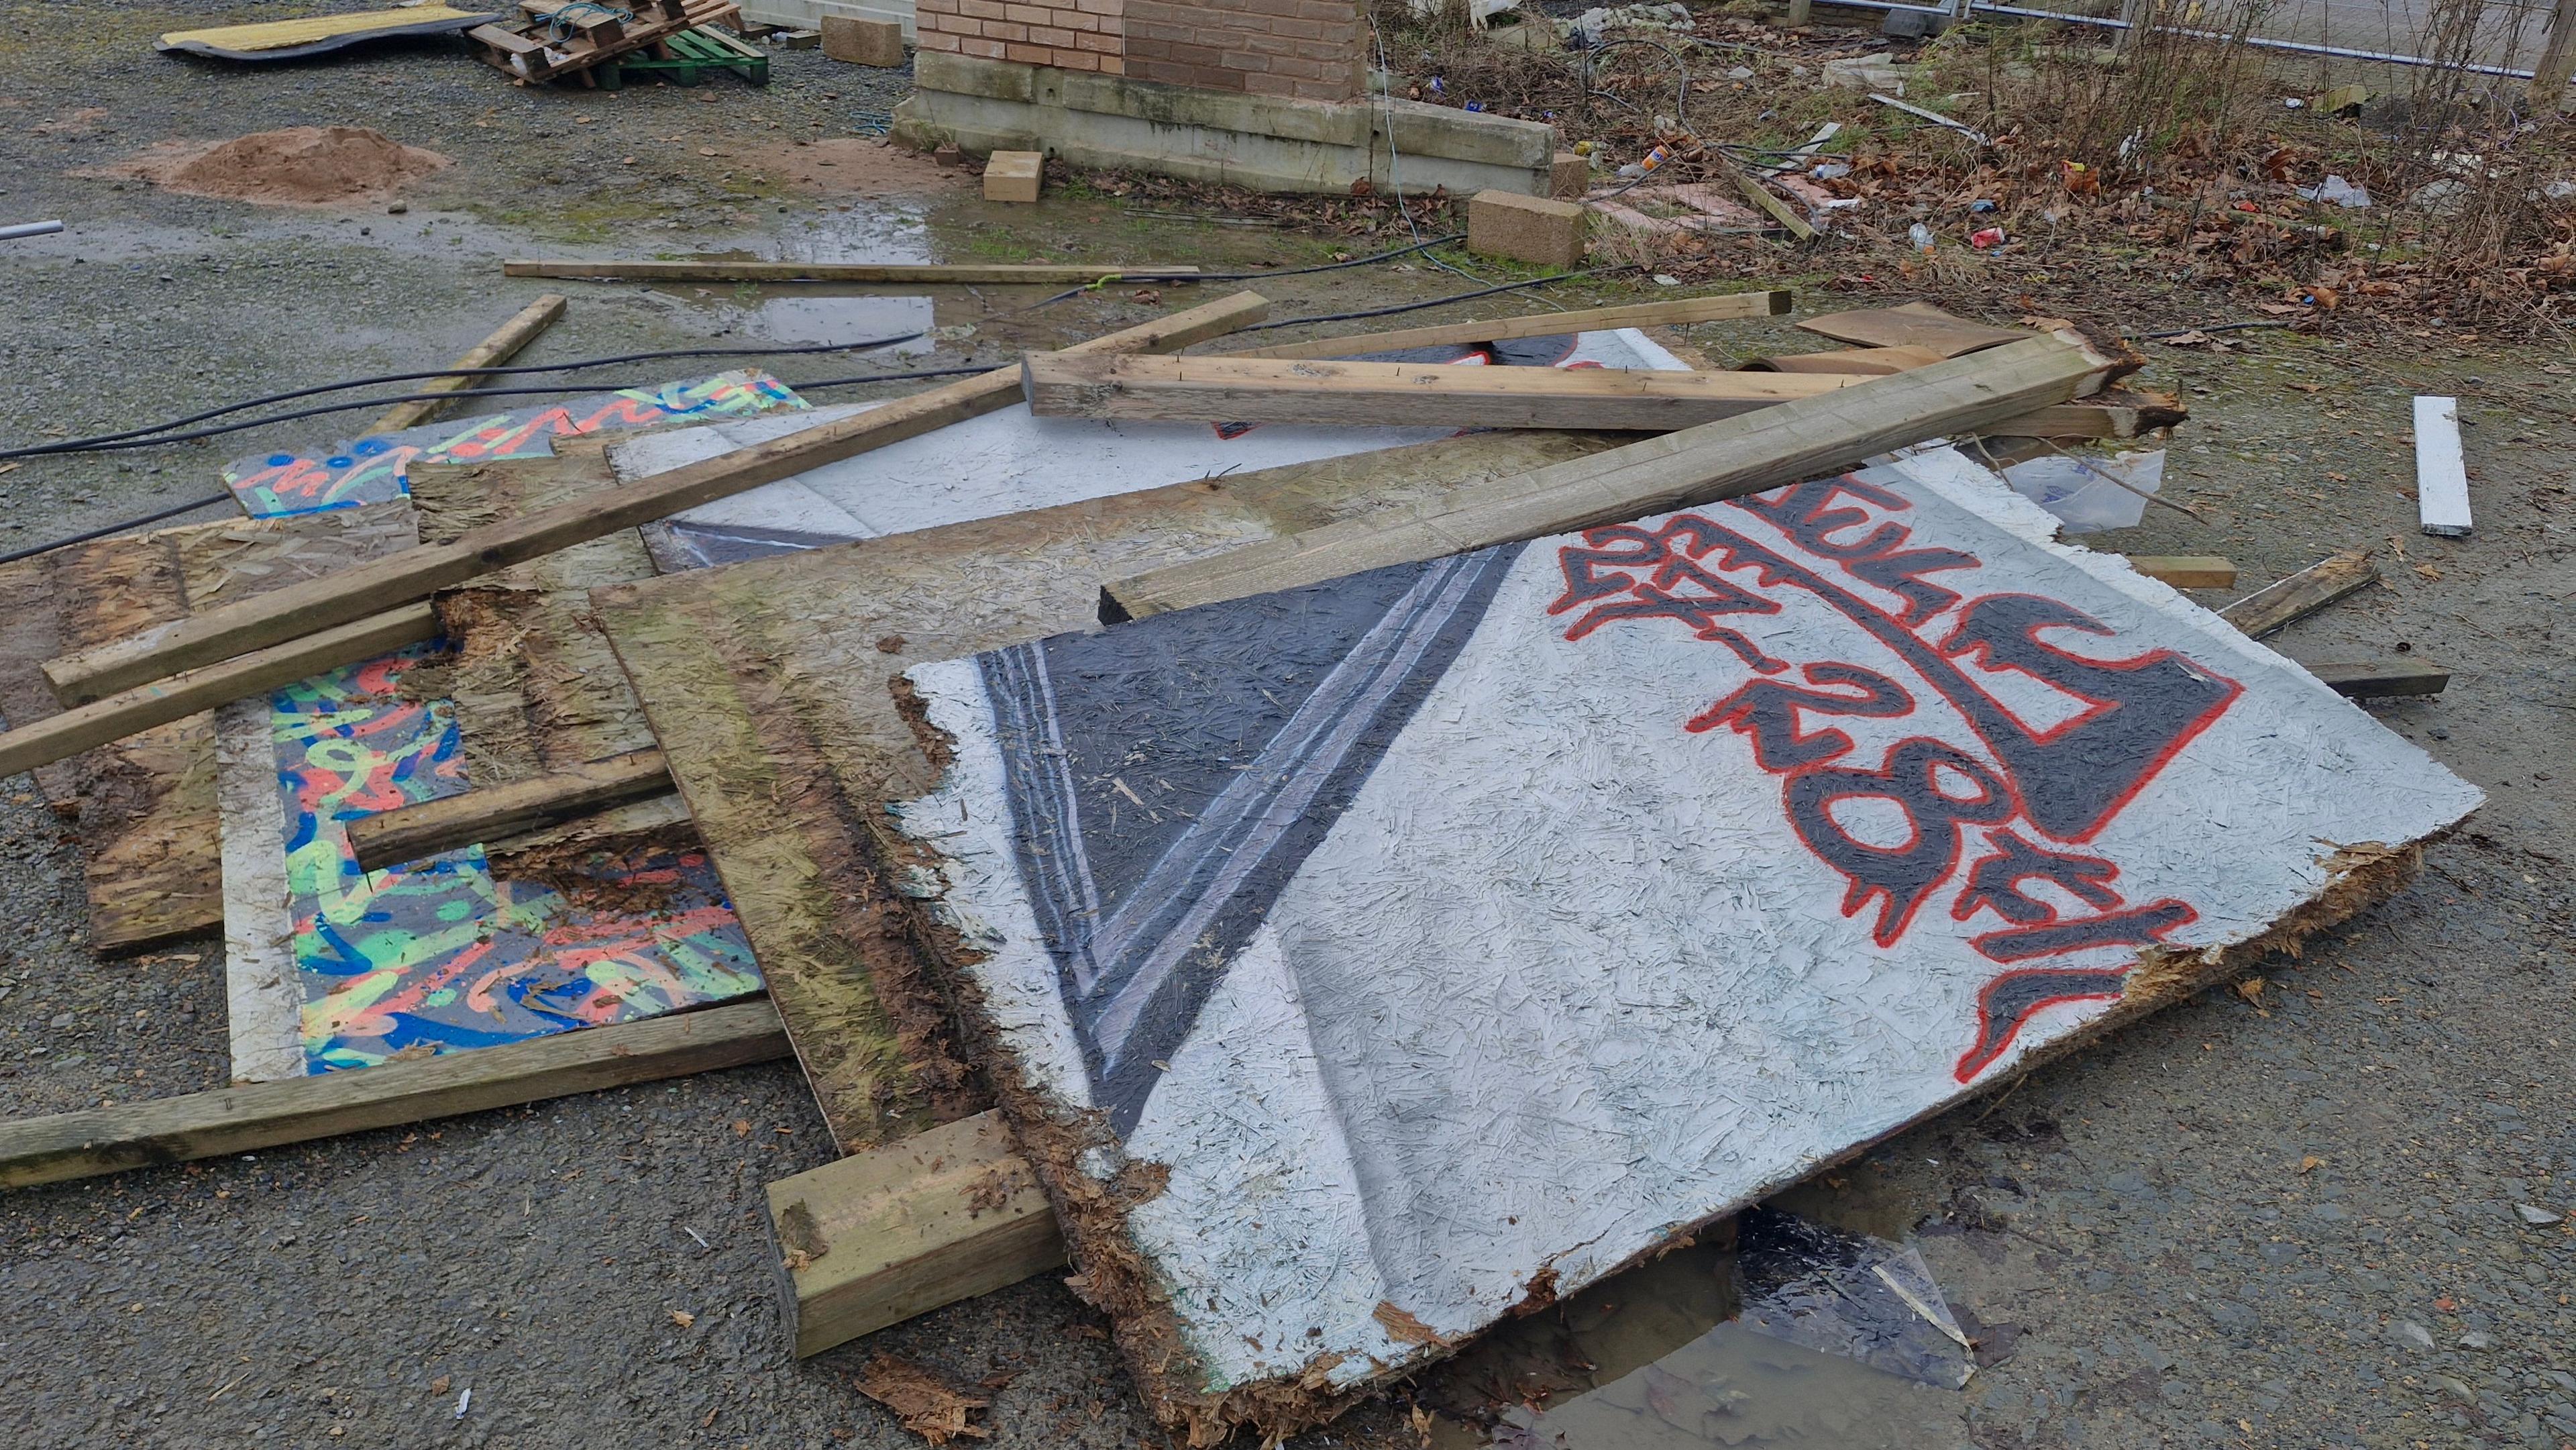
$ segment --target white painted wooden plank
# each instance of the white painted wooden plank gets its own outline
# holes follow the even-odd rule
[[[301,990],[292,949],[293,924],[288,909],[284,822],[268,698],[264,694],[218,707],[216,714],[217,799],[221,818],[221,852],[232,1082],[266,1082],[301,1076],[307,1072],[301,1032]]]
[[[2448,537],[2468,537],[2473,529],[2456,397],[2419,396],[2414,399],[2414,428],[2420,527],[2425,534]]]

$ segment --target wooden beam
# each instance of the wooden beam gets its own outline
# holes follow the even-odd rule
[[[1941,353],[1918,347],[1869,347],[1756,357],[1739,364],[1736,370],[1873,375],[1884,375],[1919,368],[1943,360]]]
[[[1937,436],[1964,432],[2080,394],[2116,365],[2074,335],[2037,336],[1979,355],[1891,376],[1859,379],[1848,387],[1458,491],[1443,503],[1360,518],[1116,581],[1104,588],[1101,613],[1109,622],[1310,584],[1371,569],[1732,498],[1853,466],[1870,456]]]
[[[673,787],[662,752],[649,748],[531,778],[410,805],[348,823],[347,838],[360,870],[373,872],[465,846],[501,840],[586,815],[617,804],[671,791]]]
[[[2128,556],[2128,563],[2137,572],[2177,588],[2233,588],[2238,571],[2232,562],[2222,557],[2206,556]]]
[[[2217,612],[2251,639],[2261,639],[2378,581],[2379,575],[2368,559],[2368,550],[2350,550],[2330,557],[2226,606]]]
[[[1745,196],[1799,241],[1813,239],[1816,230],[1750,174],[1739,171],[1734,173],[1737,185]]]
[[[781,1251],[782,1295],[796,1356],[808,1356],[938,1307],[991,1291],[1065,1264],[1066,1253],[1053,1212],[997,1112],[986,1111],[767,1185],[768,1208]]]
[[[47,675],[66,704],[86,703],[109,693],[345,623],[539,556],[1010,406],[1022,400],[1020,368],[1012,366],[904,398],[832,423],[472,530],[445,544],[427,545],[146,631],[133,638],[48,664]],[[1069,348],[1076,353],[1174,349],[1233,331],[1265,316],[1268,302],[1248,291]]]
[[[1666,326],[1785,315],[1791,310],[1795,295],[1787,290],[1767,290],[1679,299],[1675,301],[1482,320],[1369,334],[1330,337],[1232,352],[1222,355],[1287,359],[1341,358],[1370,353],[1449,345],[1462,345],[1631,327]]]
[[[1188,281],[1201,271],[1197,266],[1122,266],[1114,264],[913,264],[775,261],[678,261],[513,259],[503,262],[503,274],[509,277],[682,282],[820,282],[886,284],[1079,284],[1097,281]]]
[[[0,1124],[0,1188],[18,1187],[235,1153],[775,1059],[789,1052],[777,1013],[764,999],[691,1012],[591,1028],[427,1058],[10,1122]]]
[[[1027,398],[1038,416],[1363,426],[1420,426],[1667,431],[1858,385],[1862,376],[1587,368],[1579,369],[1225,357],[1104,358],[1035,353],[1022,359]]]
[[[2413,400],[2413,412],[2420,528],[2425,534],[2446,537],[2468,537],[2472,531],[2472,515],[2455,397],[2419,396]]]
[[[540,296],[457,361],[454,373],[412,384],[412,392],[454,393],[489,375],[484,370],[505,364],[561,316],[568,302],[565,295],[549,293]],[[433,419],[453,401],[448,399],[419,399],[395,405],[366,429],[369,434],[380,435],[399,431]]]
[[[427,604],[410,604],[235,657],[185,671],[70,709],[29,726],[0,733],[0,776],[13,775],[236,700],[437,636],[435,611]]]
[[[2448,669],[2424,661],[2400,658],[2355,662],[2301,663],[2304,669],[2338,693],[2353,698],[2435,695],[2445,690],[2450,677]]]
[[[1800,329],[1843,342],[1866,347],[1925,347],[1950,358],[2028,338],[2032,334],[2024,329],[1996,327],[1960,318],[1928,303],[1915,302],[1889,308],[1858,309],[1809,318],[1795,325]]]

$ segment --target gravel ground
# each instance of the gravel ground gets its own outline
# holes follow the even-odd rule
[[[2159,511],[2110,547],[2233,556],[2249,589],[2348,544],[2379,542],[2389,584],[2275,639],[2310,660],[2412,651],[2456,670],[2448,695],[2378,712],[2495,796],[2417,885],[2241,993],[2217,991],[1887,1144],[1792,1198],[1802,1210],[1919,1242],[1991,1361],[1955,1403],[1960,1439],[1981,1445],[2562,1446],[2576,1437],[2576,1243],[2568,1224],[2525,1225],[2514,1205],[2575,1210],[2567,786],[2576,682],[2558,628],[2572,596],[2569,375],[2546,354],[2400,337],[2365,345],[2259,335],[2228,357],[2158,348],[2150,379],[2188,387],[2197,418],[2177,439],[2168,478],[2203,521]],[[27,1446],[915,1444],[848,1383],[869,1350],[890,1349],[991,1389],[995,1445],[1155,1444],[1093,1317],[1052,1281],[1026,1284],[799,1364],[785,1355],[759,1187],[831,1153],[802,1080],[782,1064],[0,1198],[0,1390]],[[436,43],[257,70],[152,55],[160,30],[283,13],[0,2],[0,219],[69,218],[69,235],[0,245],[12,288],[0,341],[0,434],[118,427],[268,390],[448,360],[546,285],[501,280],[500,256],[744,248],[761,255],[1103,256],[1225,265],[1319,260],[1326,240],[1138,218],[1083,196],[1013,213],[910,161],[877,152],[878,199],[798,165],[795,138],[849,142],[902,93],[903,77],[782,53],[773,86],[529,92]],[[77,858],[24,779],[0,786],[0,912],[21,925],[0,950],[0,1109],[21,1116],[213,1087],[224,1072],[220,942],[101,962],[82,950]],[[265,210],[76,176],[160,142],[301,124],[368,124],[456,161],[388,215],[385,201]],[[0,478],[0,552],[209,492],[225,457],[332,436],[320,420],[197,445],[27,465]],[[758,338],[759,292],[572,286],[574,308],[530,360]],[[2415,390],[2462,394],[2478,473],[2479,536],[2436,542],[2413,532],[2406,399]],[[936,298],[939,323],[976,329],[905,365],[935,366],[1125,324],[1151,308],[1114,292],[1012,317],[1038,295],[957,289]],[[1466,285],[1428,268],[1375,268],[1265,285],[1287,314],[1381,306]],[[1395,1409],[1377,1409],[1314,1441],[1412,1442]],[[1700,334],[1714,353],[1800,345],[1769,324]],[[847,359],[786,360],[788,378],[855,372]]]

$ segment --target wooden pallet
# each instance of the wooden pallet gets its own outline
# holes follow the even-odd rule
[[[720,28],[706,26],[674,34],[649,48],[649,57],[630,52],[600,67],[600,87],[614,91],[632,79],[659,79],[685,86],[699,85],[720,71],[730,71],[753,86],[766,86],[769,80],[769,58],[766,52]]]
[[[466,33],[489,62],[525,85],[571,77],[590,87],[617,83],[617,75],[601,71],[624,57],[648,51],[667,58],[670,41],[705,26],[739,23],[739,8],[729,0],[636,0],[631,10],[589,0],[519,0],[520,20],[479,26]]]

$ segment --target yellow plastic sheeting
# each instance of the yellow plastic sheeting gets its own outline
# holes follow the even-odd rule
[[[263,52],[310,46],[325,42],[347,42],[376,33],[395,34],[461,29],[493,18],[490,12],[470,12],[434,5],[413,8],[316,16],[290,20],[174,32],[160,36],[157,49],[220,53]]]

